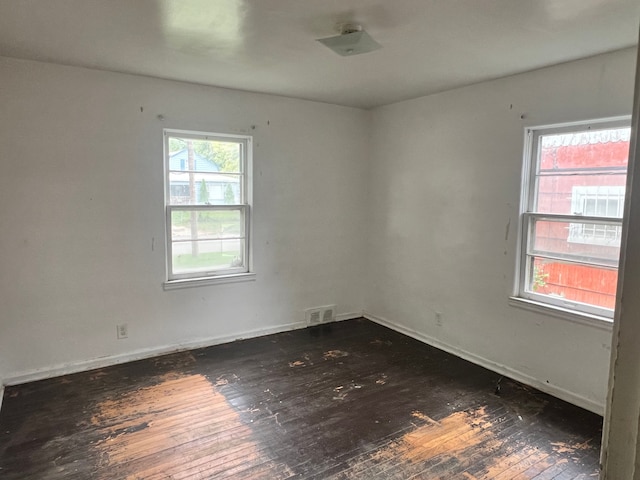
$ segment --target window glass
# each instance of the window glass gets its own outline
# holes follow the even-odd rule
[[[629,146],[630,129],[626,121],[611,123],[588,124],[565,127],[531,129],[528,135],[530,143],[527,173],[522,194],[526,200],[521,220],[523,229],[519,278],[517,296],[581,312],[611,317],[615,302]]]
[[[248,272],[248,217],[249,213],[247,169],[250,161],[249,150],[250,137],[232,135],[210,134],[165,130],[165,163],[167,226],[168,280],[210,277],[227,274]]]

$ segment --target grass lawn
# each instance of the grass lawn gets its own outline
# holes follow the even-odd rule
[[[228,267],[234,259],[240,256],[240,251],[235,252],[215,252],[201,253],[195,257],[191,254],[182,254],[173,256],[173,265],[174,271],[180,271],[205,268],[209,268],[214,269],[220,267]]]
[[[197,215],[196,225],[199,232],[205,234],[218,234],[223,233],[227,234],[234,233],[240,233],[242,219],[239,211],[215,211],[213,212],[199,212]],[[172,214],[172,227],[183,230],[186,232],[191,230],[191,212],[187,211],[174,211]]]

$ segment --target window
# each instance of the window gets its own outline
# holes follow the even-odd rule
[[[528,129],[522,192],[521,237],[519,266],[516,297],[580,313],[612,318],[615,300],[630,134],[629,121],[616,120],[554,127]]]
[[[249,272],[249,224],[251,189],[249,178],[251,155],[251,137],[247,136],[214,134],[165,130],[165,200],[167,231],[167,259],[168,281],[216,279]]]
[[[614,218],[622,218],[624,204],[625,186],[574,186],[572,192],[572,211],[574,215],[595,216]],[[572,223],[569,229],[569,242],[597,245],[607,245],[620,247],[621,233],[621,225]]]

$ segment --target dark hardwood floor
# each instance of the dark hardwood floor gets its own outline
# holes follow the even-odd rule
[[[602,418],[366,320],[353,320],[227,344],[7,388],[0,413],[0,479],[15,479],[315,479],[514,479],[559,480],[597,478]]]

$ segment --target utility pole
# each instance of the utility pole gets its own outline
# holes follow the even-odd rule
[[[189,183],[190,205],[197,205],[197,198],[195,178],[195,171],[196,167],[192,141],[187,138],[187,152]],[[190,213],[190,221],[192,244],[192,257],[198,257],[198,244],[197,240],[198,236],[198,224],[197,211],[192,210]]]

